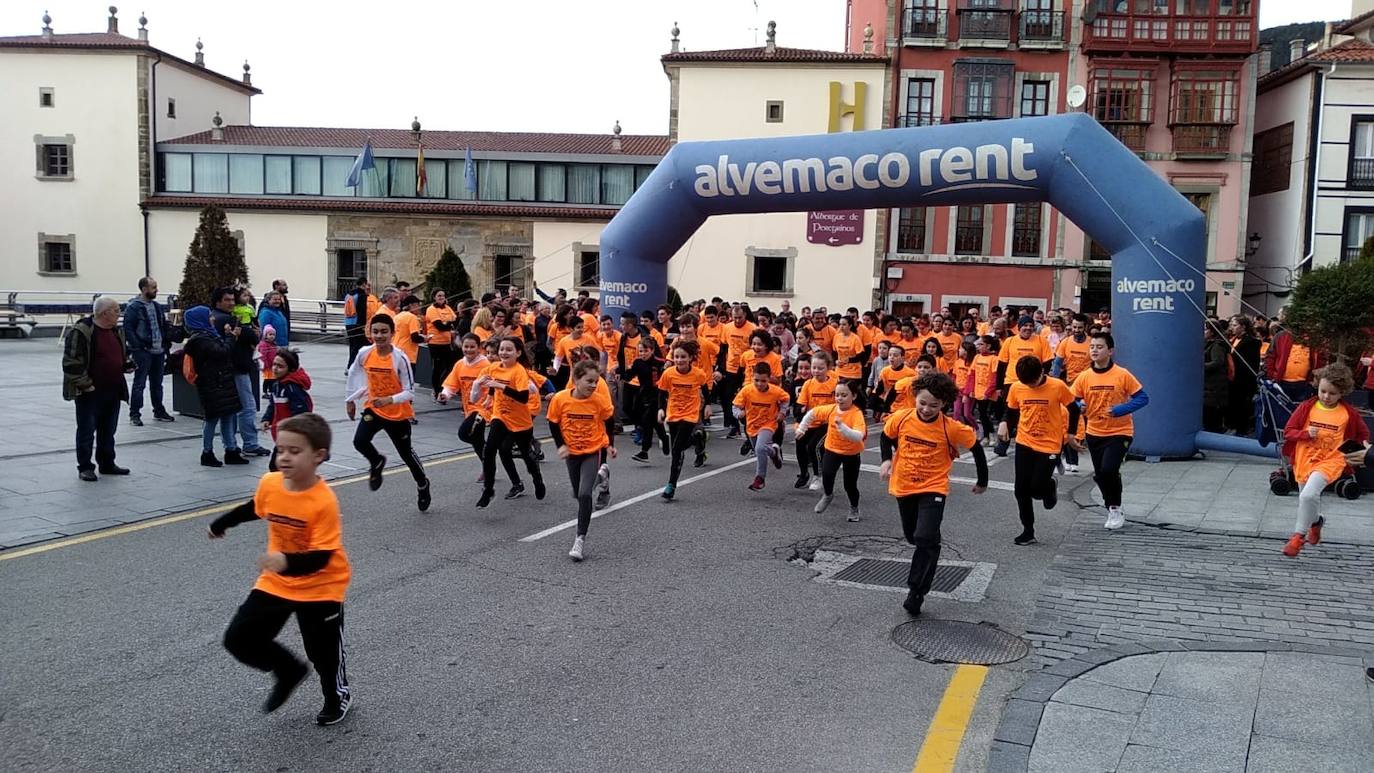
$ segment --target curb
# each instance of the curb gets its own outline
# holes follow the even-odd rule
[[[1363,663],[1365,667],[1374,667],[1374,656],[1367,650],[1356,650],[1342,647],[1293,644],[1276,641],[1255,640],[1222,642],[1187,642],[1170,639],[1146,639],[1088,651],[1030,674],[1024,683],[1009,694],[994,735],[988,756],[987,773],[1027,773],[1030,754],[1045,705],[1060,689],[1074,679],[1103,665],[1128,657],[1159,653],[1182,652],[1284,652],[1352,658]]]

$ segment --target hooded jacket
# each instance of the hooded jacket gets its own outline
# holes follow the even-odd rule
[[[271,433],[274,440],[277,436],[277,428],[280,423],[289,417],[312,411],[313,402],[308,393],[312,383],[310,376],[302,369],[298,369],[271,383],[269,400],[261,421],[270,425]]]
[[[203,306],[188,310],[185,316],[187,330],[191,335],[185,346],[186,356],[191,357],[196,371],[196,388],[206,418],[217,418],[239,412],[242,407],[235,382],[232,358],[233,342],[227,340],[211,326],[209,310]]]
[[[80,320],[71,326],[65,340],[62,364],[63,374],[63,398],[68,401],[73,400],[93,385],[89,372],[89,367],[94,358],[94,318],[89,316]],[[116,325],[113,329],[121,344],[121,359],[125,364],[125,371],[132,369],[133,364],[130,358],[122,326]],[[122,381],[120,399],[126,402],[129,398],[127,384]]]

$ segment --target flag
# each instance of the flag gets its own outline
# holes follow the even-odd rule
[[[423,146],[421,143],[418,150],[417,163],[416,196],[424,196],[427,183],[427,177],[423,152]]]
[[[464,172],[465,186],[468,193],[475,195],[477,191],[477,172],[475,164],[472,158],[471,149],[469,145],[466,150]]]
[[[359,185],[361,181],[361,172],[375,168],[372,150],[369,140],[356,158],[347,178],[346,183],[347,187],[355,187]]]

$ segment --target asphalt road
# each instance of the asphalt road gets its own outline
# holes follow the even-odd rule
[[[244,524],[222,541],[206,540],[204,516],[0,561],[0,753],[8,770],[505,770],[910,771],[953,668],[919,661],[888,641],[892,627],[906,620],[899,595],[816,583],[807,567],[788,563],[789,546],[819,536],[900,534],[895,505],[872,473],[861,475],[865,520],[846,524],[842,493],[826,515],[813,514],[814,493],[793,490],[794,462],[772,476],[764,493],[749,493],[747,465],[681,487],[673,504],[653,496],[594,520],[583,564],[568,560],[571,529],[531,542],[519,541],[575,516],[563,465],[550,453],[544,469],[551,493],[476,510],[475,460],[459,459],[430,466],[436,502],[427,515],[414,509],[414,485],[402,468],[375,494],[358,482],[337,486],[354,577],[347,602],[347,663],[356,703],[345,724],[326,729],[312,725],[321,700],[313,675],[278,714],[259,713],[271,679],[236,663],[220,646],[224,627],[252,584],[266,536],[262,524]],[[1055,543],[1075,513],[1068,500],[1040,525],[1042,545],[1015,549],[1010,541],[1019,529],[1010,491],[995,489],[975,498],[964,484],[951,497],[945,520],[946,556],[998,564],[986,601],[928,600],[927,615],[994,623],[1021,632]],[[968,730],[958,769],[979,771],[1006,691],[1020,679],[1017,664],[992,669]],[[613,466],[614,503],[660,488],[668,472],[666,456],[637,467],[625,454]],[[684,471],[684,479],[740,461],[735,443],[716,439],[707,469]],[[1012,464],[1006,459],[992,469],[994,480],[1010,481]],[[289,623],[282,640],[300,653],[299,636]],[[957,465],[954,474],[972,478],[972,465]]]

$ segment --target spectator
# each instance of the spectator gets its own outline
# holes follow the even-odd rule
[[[242,465],[249,463],[240,451],[235,436],[234,419],[242,407],[235,381],[232,360],[233,337],[239,328],[226,321],[222,315],[215,318],[223,324],[216,326],[209,308],[201,306],[187,310],[184,316],[185,325],[189,338],[185,346],[186,356],[191,358],[195,374],[195,385],[201,405],[204,420],[201,465],[211,467],[220,467],[226,464]],[[225,455],[223,463],[214,455],[213,442],[217,427],[224,445]]]
[[[1229,347],[1222,335],[1219,320],[1208,320],[1205,324],[1203,407],[1203,427],[1206,431],[1220,433],[1226,431],[1224,418],[1228,394],[1228,369]]]
[[[355,289],[346,296],[344,308],[344,321],[349,350],[348,368],[350,367],[359,350],[367,344],[366,324],[376,312],[381,303],[371,292],[371,282],[365,278],[359,278]]]
[[[254,296],[248,288],[239,288],[235,296],[236,303],[232,305],[230,311],[236,319],[240,325],[252,325],[256,316]]]
[[[1257,379],[1260,368],[1260,340],[1253,335],[1253,324],[1249,318],[1241,313],[1230,317],[1228,330],[1231,340],[1231,354],[1229,366],[1229,382],[1227,410],[1228,425],[1237,435],[1247,436],[1253,433],[1254,409],[1253,401],[1258,388]]]
[[[127,475],[130,471],[115,464],[115,439],[121,402],[129,398],[125,374],[135,369],[127,353],[124,332],[119,326],[120,314],[118,301],[103,295],[95,300],[91,316],[81,319],[69,329],[64,343],[63,368],[63,398],[76,402],[76,452],[80,479],[89,482],[98,480],[96,470],[105,475]],[[95,464],[91,464],[93,440]]]
[[[279,291],[273,290],[265,297],[263,307],[259,310],[258,317],[259,327],[264,328],[269,325],[276,330],[276,345],[284,348],[289,346],[289,318],[285,313],[285,296]],[[271,363],[263,363],[270,369]]]
[[[240,410],[235,419],[234,427],[242,442],[242,451],[245,456],[270,456],[271,452],[260,445],[257,426],[260,391],[258,384],[260,375],[255,359],[259,338],[257,328],[251,325],[242,325],[233,329],[231,345],[231,358],[234,375],[234,381],[240,403]]]
[[[280,306],[281,312],[289,323],[291,316],[288,295],[288,285],[286,281],[281,279],[275,279],[272,284],[273,291],[280,294],[281,302]],[[282,328],[278,328],[280,337]],[[285,345],[284,339],[281,345]]]
[[[1282,391],[1296,404],[1304,401],[1315,394],[1310,378],[1315,365],[1313,354],[1308,347],[1295,341],[1292,333],[1282,326],[1286,320],[1288,307],[1284,307],[1279,314],[1278,321],[1273,327],[1272,341],[1263,355],[1265,374],[1270,380],[1277,382]]]
[[[149,390],[155,420],[163,422],[173,422],[174,418],[165,409],[163,399],[163,378],[167,355],[172,342],[172,338],[166,315],[166,307],[156,302],[158,283],[151,277],[142,277],[138,283],[140,294],[127,303],[123,319],[123,331],[127,347],[135,365],[134,378],[130,399],[129,411],[131,424],[142,427],[141,413],[145,384]]]

